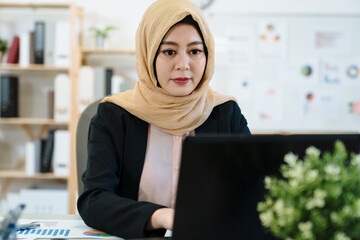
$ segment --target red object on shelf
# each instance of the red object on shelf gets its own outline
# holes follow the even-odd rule
[[[20,40],[18,36],[14,36],[11,46],[8,53],[7,63],[14,64],[20,63],[19,62],[19,42]]]

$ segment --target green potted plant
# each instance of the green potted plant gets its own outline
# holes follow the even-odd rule
[[[323,154],[315,147],[309,147],[302,161],[295,155],[290,153],[285,156],[285,163],[281,167],[282,178],[270,177],[265,177],[265,187],[268,191],[263,202],[258,203],[258,208],[262,225],[276,236],[282,239],[311,240],[341,240],[360,239],[360,154],[357,155],[353,153],[349,155],[343,143],[337,140],[334,145],[334,149],[333,153],[327,152]]]
[[[105,47],[104,46],[104,43],[109,34],[109,31],[116,29],[114,26],[113,26],[110,25],[103,28],[101,28],[91,27],[90,30],[95,32],[96,38],[96,47],[101,48]]]
[[[0,64],[2,61],[3,57],[5,54],[8,48],[7,42],[5,40],[1,39],[0,40]]]

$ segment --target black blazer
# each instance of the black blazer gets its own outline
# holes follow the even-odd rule
[[[87,169],[83,175],[84,191],[80,196],[77,204],[79,213],[87,225],[96,229],[101,230],[113,235],[125,238],[136,238],[164,234],[163,230],[148,232],[144,230],[148,220],[155,210],[164,207],[153,203],[137,201],[140,181],[146,152],[148,132],[148,123],[136,117],[117,105],[106,102],[99,104],[97,113],[93,118],[90,124],[88,142],[88,156]],[[208,133],[230,133],[250,134],[247,123],[235,101],[229,101],[214,108],[208,119],[199,127],[195,130],[195,134]]]

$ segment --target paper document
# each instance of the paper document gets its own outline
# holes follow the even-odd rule
[[[82,220],[56,220],[52,219],[46,220],[22,219],[21,218],[17,224],[24,224],[32,222],[36,222],[40,224],[40,228],[25,230],[21,230],[17,232],[17,239],[58,239],[75,238],[79,238],[83,239],[87,238],[122,239],[108,234],[104,232],[88,227]]]

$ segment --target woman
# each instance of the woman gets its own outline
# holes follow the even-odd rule
[[[97,113],[92,120],[89,131],[87,169],[83,176],[84,190],[78,201],[78,210],[86,224],[92,227],[120,237],[130,238],[163,235],[166,229],[172,228],[182,141],[188,134],[215,133],[225,133],[250,134],[246,121],[233,98],[213,92],[208,85],[214,70],[214,41],[204,17],[199,8],[188,0],[159,0],[151,5],[145,13],[137,31],[136,40],[136,63],[139,80],[134,90],[121,93],[105,98],[99,106]]]

